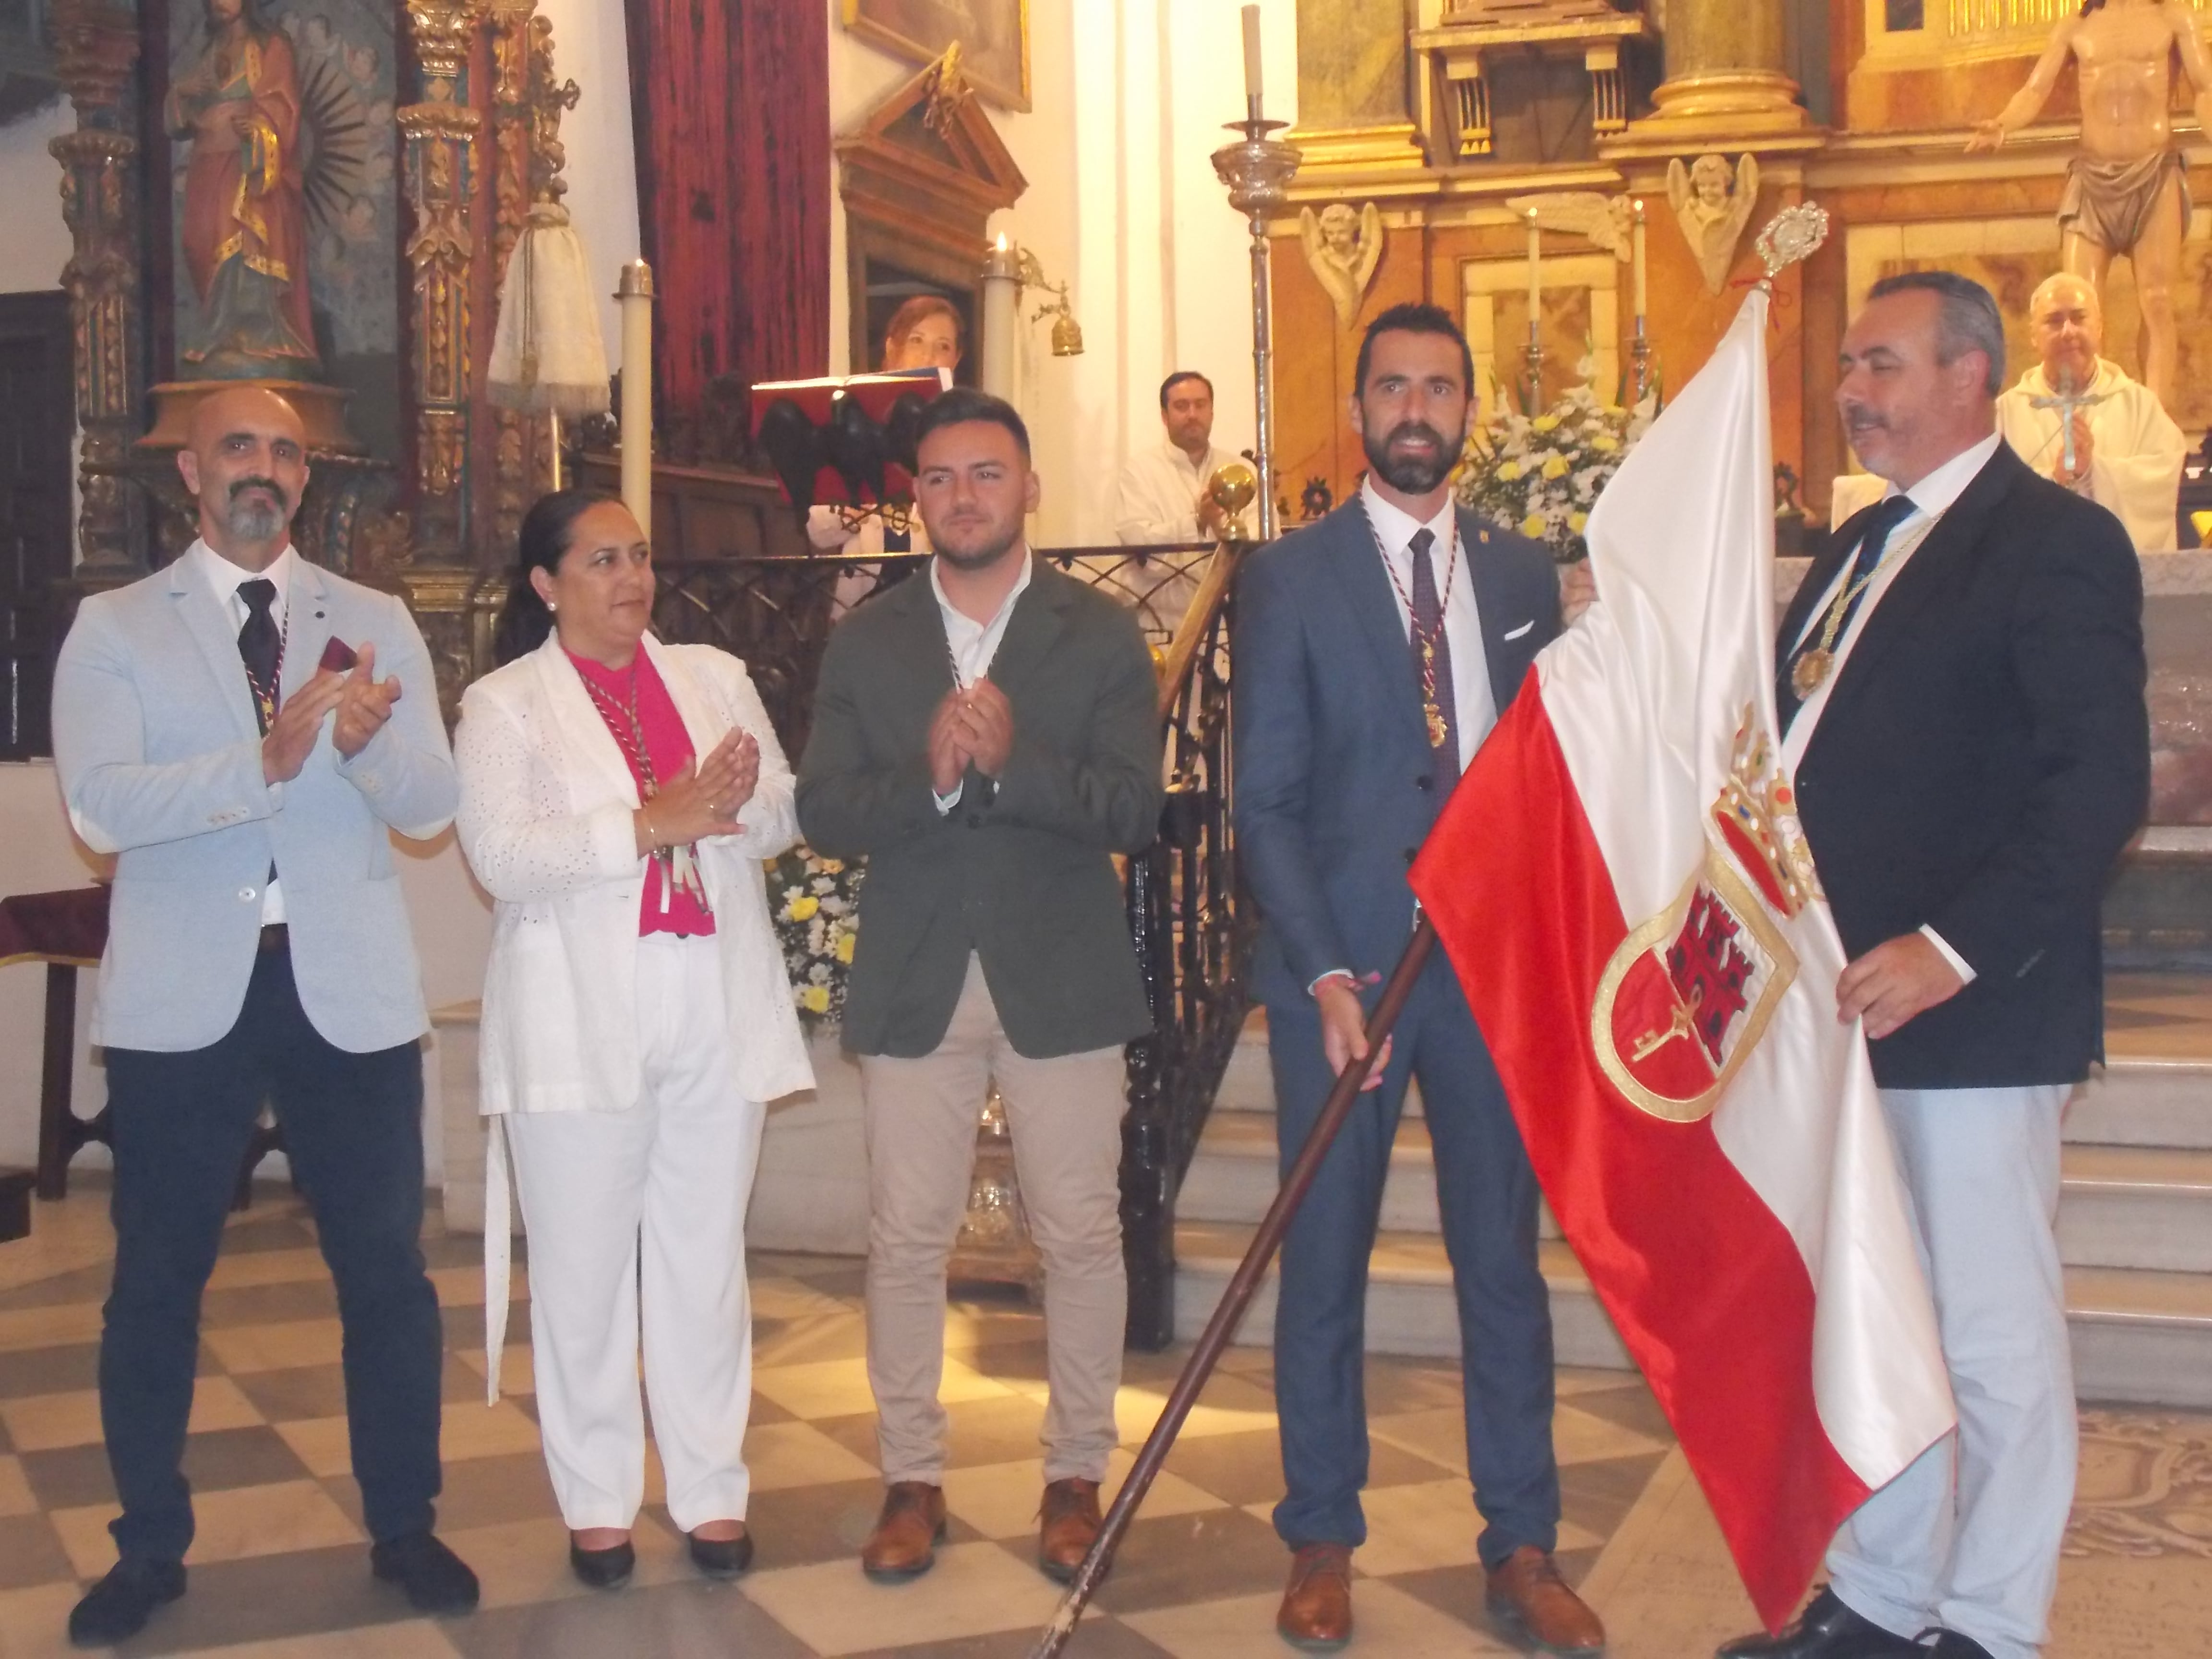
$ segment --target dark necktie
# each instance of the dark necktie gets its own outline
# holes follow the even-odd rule
[[[1865,580],[1880,566],[1890,534],[1917,510],[1911,496],[1899,493],[1860,511],[1838,529],[1837,541],[1848,546],[1855,536],[1858,544],[1843,574],[1843,591],[1848,595],[1829,649],[1838,653],[1871,584]],[[1800,640],[1778,641],[1776,693],[1779,732],[1785,736],[1804,701],[1796,690],[1794,674],[1798,661],[1809,652],[1820,647],[1832,597],[1822,603],[1800,627]]]
[[[267,578],[256,578],[240,584],[236,591],[249,607],[249,615],[238,634],[239,648],[248,674],[258,724],[264,735],[267,732],[276,704],[283,638],[271,612],[277,592],[275,583]]]
[[[1409,543],[1413,572],[1411,587],[1412,643],[1417,689],[1426,704],[1433,669],[1434,703],[1442,719],[1441,739],[1433,726],[1428,732],[1444,778],[1455,779],[1460,775],[1460,748],[1450,651],[1444,628],[1444,601],[1440,598],[1430,554],[1434,539],[1433,532],[1425,526],[1415,532]],[[1424,641],[1429,641],[1433,655],[1425,663]]]

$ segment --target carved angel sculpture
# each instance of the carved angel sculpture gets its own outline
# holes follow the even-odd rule
[[[1540,227],[1583,235],[1601,251],[1613,253],[1620,262],[1631,259],[1632,244],[1633,201],[1626,193],[1608,197],[1596,191],[1555,191],[1508,198],[1505,205],[1517,216],[1534,211]]]
[[[1330,203],[1317,216],[1310,206],[1300,211],[1301,242],[1309,267],[1332,299],[1340,328],[1351,329],[1382,255],[1383,239],[1379,211],[1371,201],[1356,210],[1346,203]]]
[[[1684,236],[1698,263],[1708,292],[1718,295],[1725,287],[1741,236],[1753,210],[1759,186],[1759,167],[1753,155],[1741,155],[1732,176],[1724,156],[1709,152],[1696,158],[1686,168],[1680,158],[1670,160],[1668,176],[1668,198]]]

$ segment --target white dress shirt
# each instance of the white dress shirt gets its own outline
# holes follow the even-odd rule
[[[1429,553],[1433,579],[1444,606],[1444,629],[1452,662],[1452,689],[1458,732],[1461,770],[1464,771],[1498,719],[1469,564],[1469,550],[1463,545],[1455,548],[1457,524],[1455,505],[1449,496],[1441,510],[1425,524],[1380,497],[1370,479],[1361,484],[1360,501],[1388,567],[1394,600],[1408,641],[1408,675],[1413,674],[1411,600],[1413,569],[1410,540],[1423,527],[1433,534]]]
[[[1242,459],[1236,453],[1210,445],[1202,461],[1197,461],[1164,436],[1158,444],[1131,455],[1121,473],[1115,510],[1115,538],[1124,545],[1189,542],[1206,538],[1198,524],[1198,502],[1207,482],[1218,469]]]
[[[999,609],[988,623],[978,623],[958,609],[947,596],[939,579],[937,560],[932,558],[927,576],[942,617],[957,689],[967,690],[988,672],[1018,601],[1031,584],[1033,557],[1024,549],[1019,575]],[[965,780],[948,795],[932,794],[940,814],[947,813],[961,800]]]
[[[193,562],[228,616],[234,634],[243,627],[251,614],[251,607],[237,590],[246,581],[265,578],[274,583],[277,592],[270,612],[280,629],[280,635],[289,644],[289,593],[295,551],[289,544],[266,569],[257,573],[235,564],[218,554],[203,539],[197,539],[183,556]],[[264,926],[284,923],[287,915],[280,880],[271,877],[264,889],[261,916]],[[272,801],[282,803],[283,784],[269,785]],[[283,659],[279,656],[279,677],[281,681]],[[242,656],[239,672],[245,673]]]
[[[1828,699],[1864,626],[1903,568],[1955,501],[1993,457],[2004,438],[1996,432],[1933,471],[1905,494],[1913,504],[1913,511],[1894,528],[1863,597],[1834,643],[1832,665],[1826,678],[1803,702],[1783,743],[1784,764],[1795,775]],[[1794,645],[1802,646],[1824,628],[1828,610],[1851,569],[1848,559],[1807,616]],[[1929,926],[1919,929],[1967,983],[1976,977],[1975,970]],[[1879,499],[1886,500],[1899,493],[1893,483]]]

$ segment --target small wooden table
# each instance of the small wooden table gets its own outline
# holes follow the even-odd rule
[[[68,1163],[88,1140],[110,1144],[109,1114],[104,1109],[91,1120],[78,1119],[71,1110],[77,969],[97,965],[105,949],[110,893],[105,885],[0,898],[0,967],[26,961],[43,962],[47,966],[35,1194],[52,1201],[66,1196]]]
[[[66,1196],[68,1166],[77,1152],[90,1140],[112,1146],[110,1112],[105,1108],[91,1119],[79,1119],[71,1109],[78,969],[98,965],[106,944],[111,890],[103,884],[58,891],[0,896],[0,967],[30,960],[46,964],[46,1004],[41,1068],[39,1144],[34,1193],[41,1200],[58,1200]],[[252,1174],[264,1156],[283,1148],[281,1126],[265,1122],[257,1126],[240,1170],[233,1208],[247,1207]]]

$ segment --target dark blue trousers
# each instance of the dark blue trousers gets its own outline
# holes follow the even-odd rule
[[[423,1207],[421,1052],[416,1042],[362,1054],[335,1048],[314,1030],[300,1006],[286,950],[260,954],[237,1024],[214,1046],[188,1052],[106,1050],[115,1170],[112,1215],[118,1244],[113,1283],[106,1307],[98,1380],[106,1449],[123,1513],[110,1527],[125,1560],[179,1561],[195,1531],[189,1486],[180,1469],[195,1378],[201,1296],[212,1270],[244,1152],[264,1102],[272,1103],[284,1130],[289,1157],[310,1204],[338,1295],[352,1460],[370,1535],[379,1542],[431,1527],[439,1479],[441,1320],[418,1243]]]
[[[1360,1097],[1291,1226],[1283,1248],[1275,1340],[1275,1379],[1286,1492],[1273,1518],[1287,1543],[1364,1543],[1367,1533],[1359,1496],[1368,1477],[1369,1444],[1363,1385],[1364,1294],[1389,1155],[1409,1078],[1418,1078],[1433,1145],[1444,1243],[1451,1263],[1461,1331],[1467,1437],[1475,1505],[1486,1523],[1478,1542],[1483,1564],[1493,1568],[1520,1546],[1554,1548],[1561,1502],[1552,1438],[1553,1374],[1549,1304],[1536,1259],[1538,1188],[1487,1048],[1442,952],[1433,957],[1401,1015],[1382,1086]],[[1310,1001],[1267,1010],[1282,1169],[1287,1172],[1334,1082],[1322,1053],[1317,1009]]]

